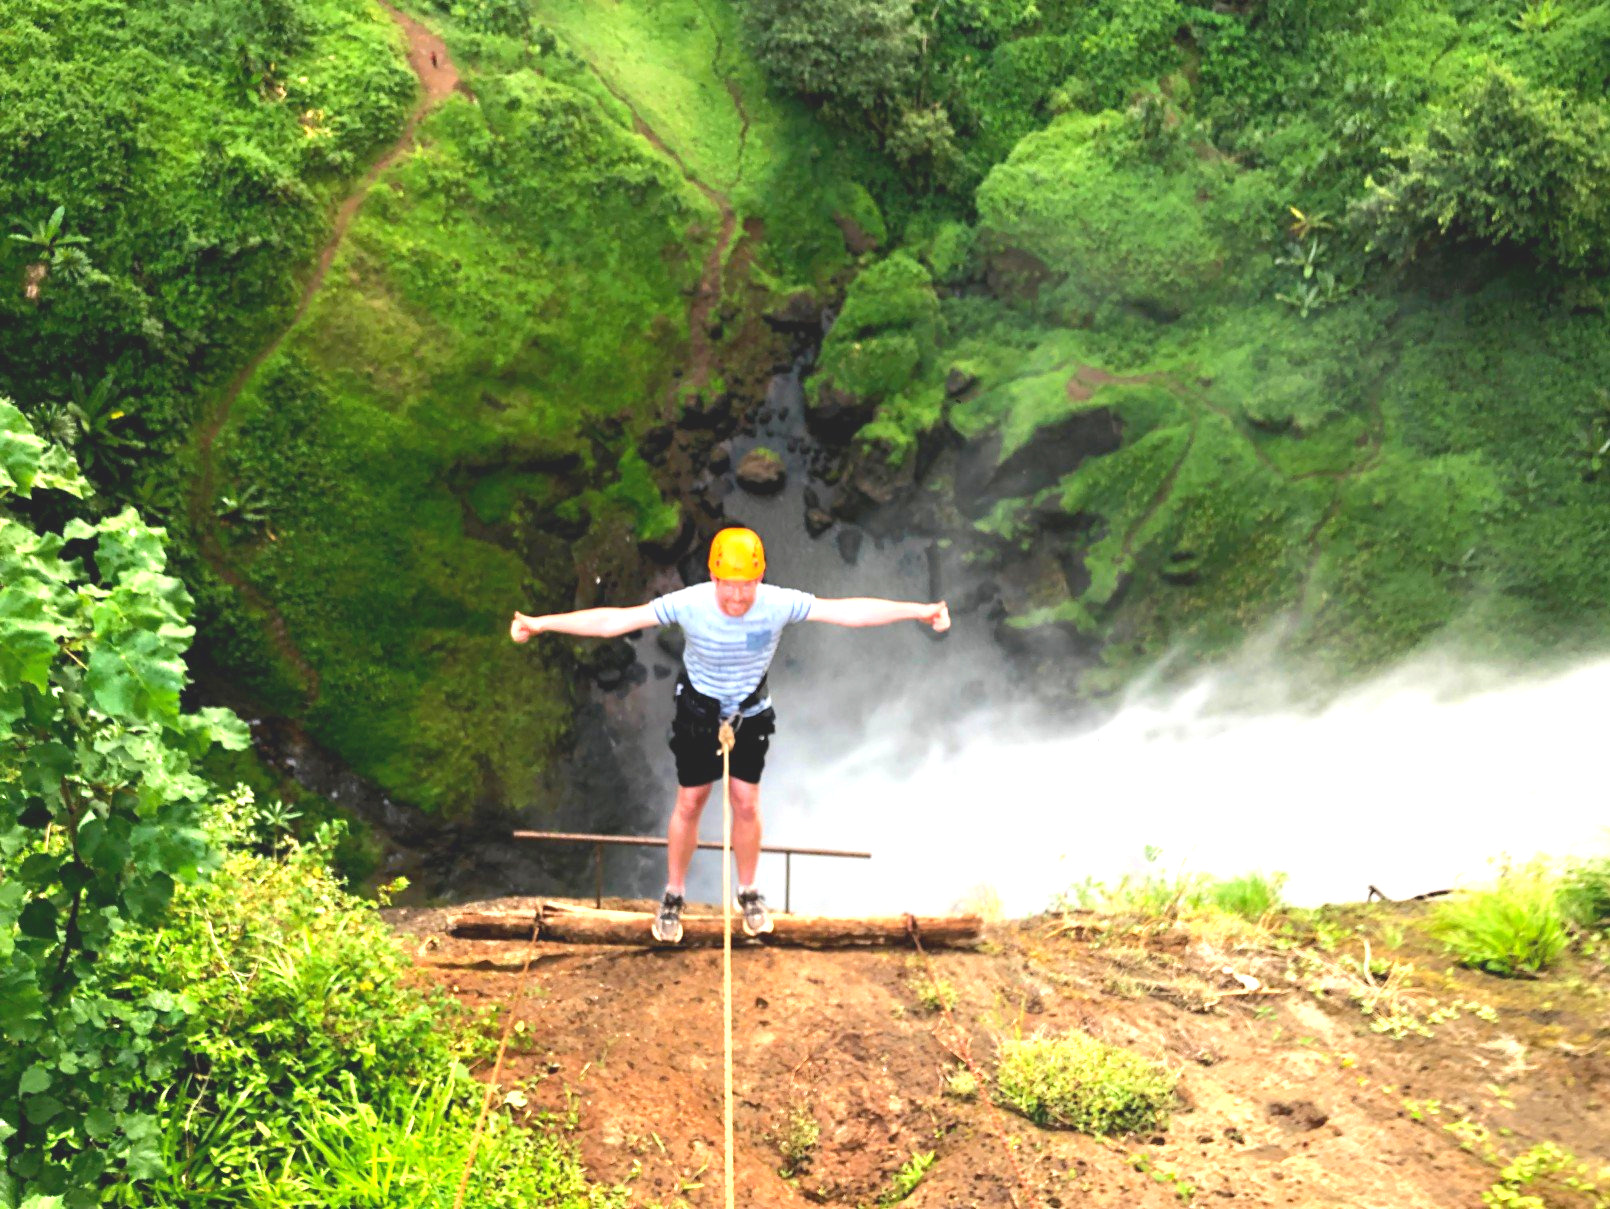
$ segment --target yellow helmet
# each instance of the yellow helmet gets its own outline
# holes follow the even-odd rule
[[[716,579],[739,580],[757,580],[763,577],[765,566],[764,548],[760,538],[754,531],[746,528],[727,528],[718,532],[712,540],[708,564],[711,576]]]

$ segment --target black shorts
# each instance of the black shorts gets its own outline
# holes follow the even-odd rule
[[[721,779],[723,768],[718,739],[718,725],[699,717],[692,711],[681,707],[680,703],[669,734],[669,745],[675,757],[678,784],[686,788],[709,785]],[[736,727],[736,741],[729,758],[730,775],[735,779],[755,784],[760,781],[769,747],[770,739],[775,730],[775,711],[769,707],[754,716],[741,719]]]

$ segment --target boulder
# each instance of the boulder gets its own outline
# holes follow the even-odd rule
[[[853,528],[844,528],[838,533],[837,544],[841,556],[845,562],[853,566],[857,563],[864,539],[864,535],[861,530]]]
[[[812,538],[818,537],[834,524],[834,518],[831,513],[819,507],[811,507],[806,509],[804,521],[807,533]]]
[[[876,409],[875,403],[851,392],[837,388],[829,382],[822,385],[807,405],[807,425],[821,440],[843,444],[849,441],[862,426],[872,419]]]
[[[819,334],[823,327],[823,312],[820,305],[809,292],[799,291],[789,296],[780,306],[764,314],[764,321],[776,331],[788,333]]]
[[[693,521],[686,511],[681,510],[678,528],[663,537],[638,542],[639,549],[648,558],[657,564],[667,566],[675,564],[690,548],[694,537],[695,529]]]
[[[738,484],[755,495],[772,495],[781,491],[786,483],[787,472],[782,457],[774,451],[763,447],[758,447],[745,454],[738,466],[736,474]]]
[[[971,390],[979,381],[978,376],[954,367],[948,372],[945,383],[945,392],[947,397],[953,399],[961,397]]]

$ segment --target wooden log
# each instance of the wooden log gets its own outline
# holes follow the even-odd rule
[[[774,931],[765,938],[766,944],[802,947],[911,945],[909,922],[914,922],[924,948],[965,947],[979,940],[983,921],[977,916],[925,917],[828,917],[775,914]],[[650,933],[651,916],[646,913],[592,909],[544,902],[539,908],[538,939],[547,942],[592,944],[657,945]],[[458,938],[521,940],[530,939],[536,914],[529,910],[486,911],[469,909],[450,918],[448,932]],[[683,946],[721,945],[724,924],[720,915],[684,915]],[[747,942],[736,914],[733,921],[735,943]]]

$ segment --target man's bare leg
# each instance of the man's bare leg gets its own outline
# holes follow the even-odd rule
[[[740,887],[752,887],[755,883],[762,840],[762,825],[759,811],[760,785],[732,778],[730,782],[730,799],[733,817],[732,842]]]
[[[689,787],[679,786],[675,806],[668,828],[667,858],[668,862],[667,890],[676,894],[684,894],[686,877],[698,840],[699,824],[703,809],[714,786],[708,785]]]

